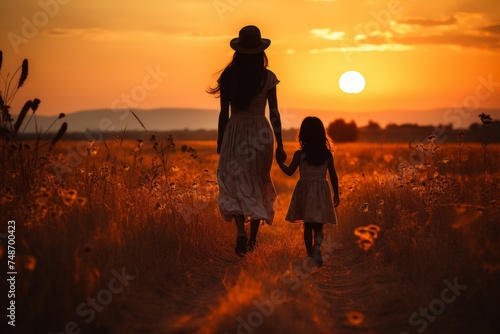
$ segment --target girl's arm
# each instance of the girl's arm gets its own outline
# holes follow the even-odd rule
[[[284,161],[278,161],[278,164],[280,168],[283,172],[289,176],[293,175],[299,165],[300,161],[300,152],[299,150],[294,153],[294,155],[292,161],[289,166],[284,165]]]
[[[220,150],[224,133],[229,117],[229,100],[227,100],[221,97],[220,100],[220,108],[221,110],[219,115],[218,126],[218,132],[217,149],[217,153],[220,154]]]
[[[330,155],[328,165],[328,170],[330,178],[330,180],[334,193],[334,207],[338,207],[340,203],[339,193],[338,178],[338,177],[335,169],[333,156],[330,152]]]
[[[282,128],[280,116],[277,99],[277,91],[275,86],[268,91],[267,97],[270,111],[270,121],[273,129],[277,144],[276,155],[276,160],[280,162],[285,162],[287,157],[286,153],[283,148],[282,135]]]

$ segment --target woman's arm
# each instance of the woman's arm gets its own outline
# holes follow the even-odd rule
[[[221,97],[220,100],[220,111],[218,123],[218,132],[217,149],[217,153],[220,154],[220,150],[222,142],[225,129],[226,126],[229,118],[229,101]]]
[[[278,161],[278,164],[280,168],[283,172],[289,176],[293,175],[299,165],[300,161],[300,152],[299,150],[294,153],[294,155],[292,161],[289,166],[286,166],[283,161]]]
[[[338,177],[335,169],[333,156],[330,152],[330,155],[328,165],[328,170],[330,178],[330,180],[334,193],[334,207],[338,207],[340,203],[339,192]]]
[[[270,119],[271,125],[273,129],[277,144],[276,155],[276,160],[280,162],[286,161],[286,153],[283,148],[282,135],[282,128],[280,115],[278,107],[277,96],[277,91],[275,86],[268,91],[267,97],[270,111]]]

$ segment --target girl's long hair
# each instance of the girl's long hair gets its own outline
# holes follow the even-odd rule
[[[214,88],[208,88],[207,93],[230,100],[229,101],[233,108],[244,109],[249,105],[251,101],[264,86],[267,73],[268,59],[264,51],[254,54],[244,54],[235,52],[232,61],[223,69],[218,81],[218,85]]]
[[[319,118],[310,116],[304,119],[301,125],[298,137],[302,152],[305,152],[305,159],[309,164],[317,166],[321,165],[327,160],[331,153],[330,140],[327,135],[323,123]]]

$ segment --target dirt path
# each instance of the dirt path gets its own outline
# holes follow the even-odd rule
[[[304,264],[304,260],[285,247],[285,255],[292,260],[288,269],[278,264],[282,261],[283,254],[266,246],[244,259],[238,259],[226,245],[216,258],[207,259],[205,265],[200,265],[200,270],[194,272],[176,287],[159,287],[151,289],[154,284],[145,284],[142,291],[136,289],[121,306],[120,313],[115,315],[120,321],[110,329],[114,333],[253,333],[284,333],[310,331],[320,333],[415,333],[417,328],[409,326],[408,317],[415,310],[410,301],[416,292],[373,254],[366,255],[354,244],[334,242],[323,247],[325,263],[323,267],[314,269]],[[278,289],[285,293],[287,302],[273,306],[273,310],[256,326],[248,326],[250,314],[258,310],[252,302],[264,305],[271,291]],[[263,272],[259,284],[253,284],[252,280],[241,282],[241,277],[250,277],[260,267]],[[255,294],[251,299],[241,300],[248,291]],[[247,325],[240,327],[242,319]],[[428,329],[426,333],[435,333]]]

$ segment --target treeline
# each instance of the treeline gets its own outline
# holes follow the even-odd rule
[[[354,121],[347,122],[341,118],[328,124],[327,129],[328,134],[336,143],[357,142],[405,142],[423,141],[430,135],[436,135],[437,141],[445,142],[443,141],[455,140],[457,134],[460,130],[464,131],[464,142],[500,142],[500,121],[492,121],[487,125],[478,123],[472,124],[468,129],[454,129],[452,125],[428,126],[422,126],[415,124],[389,124],[384,128],[374,121],[369,121],[368,125],[359,128]],[[147,140],[148,135],[143,131],[127,131],[124,133],[101,132],[90,130],[83,132],[70,132],[70,127],[68,132],[65,136],[64,140],[112,140],[123,135],[125,139],[140,139]],[[167,134],[171,134],[175,141],[217,141],[217,130],[205,130],[205,129],[193,130],[185,129],[160,132],[154,132],[158,135]],[[283,140],[288,141],[295,141],[298,133],[298,129],[291,128],[283,131]],[[22,140],[35,140],[35,134],[23,134]]]
[[[464,129],[454,129],[451,124],[435,126],[423,126],[416,124],[401,124],[399,125],[392,123],[383,128],[377,122],[369,121],[369,125],[362,127],[357,127],[354,121],[347,123],[342,119],[336,120],[328,125],[327,130],[330,137],[337,143],[346,142],[377,142],[382,140],[386,142],[412,142],[416,141],[421,142],[425,140],[429,135],[435,135],[437,138],[436,142],[443,142],[455,139],[459,131],[462,130],[464,134],[463,142],[486,142],[491,143],[496,142],[500,142],[500,121],[494,121],[490,119],[488,120],[481,119],[482,123],[475,123]]]

